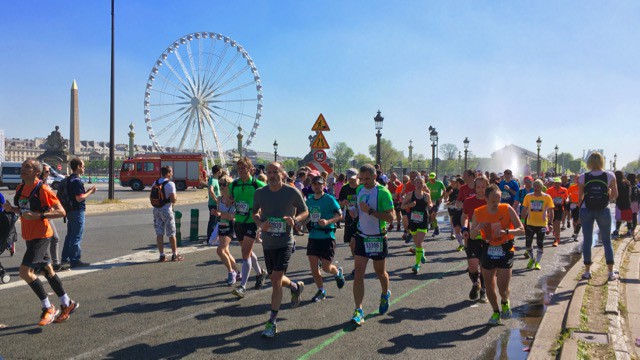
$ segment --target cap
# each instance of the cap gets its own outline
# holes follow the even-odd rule
[[[320,174],[317,170],[313,170],[308,174],[312,177],[319,176]]]
[[[429,175],[430,180],[431,179],[435,179],[436,178],[436,174],[435,172],[431,172]]]
[[[324,184],[325,182],[324,178],[321,176],[316,176],[312,178],[312,183]]]
[[[496,175],[499,177],[503,177],[505,175],[501,172],[500,172]]]
[[[561,183],[561,181],[560,177],[557,177],[553,179],[553,182],[556,183]]]
[[[530,176],[525,176],[523,180],[526,181],[533,181],[533,178]]]
[[[346,170],[346,176],[348,179],[352,179],[356,178],[358,173],[356,169],[354,168],[350,168]]]

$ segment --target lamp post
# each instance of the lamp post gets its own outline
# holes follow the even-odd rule
[[[432,148],[432,162],[431,167],[432,171],[437,173],[437,163],[435,157],[435,150],[437,145],[438,139],[438,133],[434,127],[430,126],[429,127],[430,134],[430,139],[432,142],[431,146]]]
[[[610,164],[610,170],[614,169],[613,168],[613,161],[610,160],[609,162]]]
[[[243,139],[242,128],[240,127],[238,127],[237,142],[237,150],[239,158],[243,157],[242,140]]]
[[[274,140],[273,146],[274,148],[274,162],[277,162],[278,160],[278,155],[277,151],[278,145],[277,140]]]
[[[536,139],[537,149],[537,176],[540,176],[541,171],[540,154],[541,144],[542,142],[539,136],[537,140]]]
[[[462,165],[462,160],[461,162],[462,157],[461,153],[459,150],[458,159],[458,165],[461,169]],[[464,170],[460,169],[460,173],[462,173],[462,171]]]
[[[559,148],[557,144],[554,148],[555,154],[555,160],[554,171],[555,175],[558,175],[558,152]]]
[[[613,169],[615,172],[617,169],[617,153],[614,153]]]
[[[381,164],[381,143],[380,145],[381,139],[381,130],[383,126],[383,122],[384,118],[381,115],[381,113],[379,109],[377,113],[377,114],[374,118],[375,124],[375,128],[377,131],[376,136],[377,140],[376,147],[376,164],[382,165]]]
[[[408,154],[409,167],[410,171],[412,171],[412,167],[413,155],[412,153],[413,149],[412,140],[410,140],[410,144],[408,148],[409,152]]]
[[[467,158],[468,160],[468,149],[470,141],[469,141],[467,137],[466,136],[463,142],[464,148],[464,167],[463,171],[468,169]]]

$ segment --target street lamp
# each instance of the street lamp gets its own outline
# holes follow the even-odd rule
[[[615,172],[617,169],[617,153],[614,153],[613,169]]]
[[[277,162],[278,160],[278,155],[277,151],[278,145],[277,140],[274,140],[273,146],[274,148],[274,162]]]
[[[462,164],[461,158],[462,159],[461,153],[459,150],[458,159],[458,166],[461,168]],[[461,174],[463,170],[461,169],[460,172]]]
[[[555,151],[555,163],[554,170],[556,176],[558,173],[558,152],[559,148],[557,144],[554,149]]]
[[[413,149],[412,140],[410,140],[410,144],[408,148],[409,150],[408,160],[409,162],[409,167],[410,171],[412,171],[412,167],[413,155],[412,153]]]
[[[540,176],[541,171],[540,154],[541,144],[542,142],[539,136],[536,142],[537,146],[537,176]]]
[[[464,155],[465,153],[464,160],[464,170],[466,170],[468,169],[467,165],[468,151],[469,144],[470,142],[466,136],[463,142],[464,146]]]
[[[438,139],[438,133],[434,127],[430,126],[429,127],[430,134],[430,139],[432,142],[431,146],[432,148],[432,162],[431,167],[432,171],[437,173],[437,163],[435,157],[435,150],[437,145]]]
[[[383,122],[384,118],[381,115],[381,113],[379,109],[377,113],[377,114],[374,118],[375,124],[375,128],[377,131],[376,135],[377,139],[376,152],[376,164],[380,165],[381,159],[381,143],[380,145],[381,137],[381,130],[383,126]]]

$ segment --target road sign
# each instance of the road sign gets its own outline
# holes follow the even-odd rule
[[[326,160],[327,156],[326,152],[324,150],[320,149],[314,151],[313,156],[314,160],[320,163],[324,162]]]
[[[311,130],[314,131],[330,131],[330,129],[322,113],[318,117]]]
[[[60,171],[62,170],[62,165],[60,164],[57,165],[57,170]]]
[[[328,149],[330,148],[327,141],[322,132],[319,132],[311,146],[311,148],[316,149]]]

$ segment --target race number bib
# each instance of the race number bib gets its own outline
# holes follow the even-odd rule
[[[29,199],[20,199],[18,202],[18,203],[20,210],[21,213],[26,211],[30,211],[30,204]]]
[[[502,193],[501,198],[503,200],[507,200],[511,199],[511,194],[506,190],[505,189]]]
[[[374,256],[379,254],[383,252],[384,248],[384,237],[364,237],[363,239],[365,251],[366,256]]]
[[[538,200],[533,200],[530,205],[531,209],[531,211],[540,212],[543,210],[543,202]]]
[[[321,214],[319,208],[315,207],[310,209],[310,221],[314,223],[317,223],[321,218]]]
[[[553,203],[556,205],[561,205],[563,201],[562,197],[554,197],[553,199]]]
[[[424,212],[412,211],[411,214],[410,220],[415,223],[420,223],[424,221]]]
[[[230,221],[226,219],[220,219],[219,224],[220,227],[229,227],[230,225]]]
[[[268,219],[268,223],[270,224],[270,227],[268,231],[271,235],[276,236],[283,235],[286,231],[286,221],[282,218],[273,218],[273,217]]]
[[[349,206],[355,206],[356,204],[356,200],[355,195],[347,195],[347,199]]]
[[[237,202],[235,206],[236,206],[236,212],[241,215],[247,215],[249,210],[249,204],[246,202]]]
[[[505,252],[502,246],[489,246],[487,250],[487,254],[490,259],[495,260],[501,259],[505,257]]]

